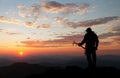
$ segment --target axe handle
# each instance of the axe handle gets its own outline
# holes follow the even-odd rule
[[[78,45],[80,43],[76,43],[78,42],[73,41],[73,46],[74,44]],[[81,46],[84,50],[86,48],[82,46]]]

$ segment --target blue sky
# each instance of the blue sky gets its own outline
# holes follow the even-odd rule
[[[79,5],[79,4],[83,3],[87,3],[94,7],[97,7],[95,9],[95,13],[93,13],[91,14],[91,18],[106,16],[116,15],[119,16],[120,12],[119,5],[120,1],[118,0],[113,1],[115,0],[98,0],[100,1],[96,0],[68,0],[70,1],[66,0],[33,0],[35,1],[31,0],[12,0],[12,2],[9,0],[2,0],[0,1],[1,5],[0,6],[1,10],[0,14],[3,15],[6,13],[4,12],[10,12],[11,14],[12,15],[14,11],[15,11],[19,10],[17,8],[17,6],[22,4],[28,6],[30,6],[38,2],[45,1],[54,1],[65,4],[70,3],[74,3]],[[90,18],[89,16],[88,18]]]

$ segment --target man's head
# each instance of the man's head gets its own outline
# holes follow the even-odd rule
[[[87,32],[91,32],[93,30],[91,28],[87,28],[86,31]]]

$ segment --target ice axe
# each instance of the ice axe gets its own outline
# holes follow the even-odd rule
[[[79,43],[78,43],[73,40],[73,47],[74,45],[74,44],[79,45]],[[79,47],[82,47],[84,49],[86,48],[82,46]]]

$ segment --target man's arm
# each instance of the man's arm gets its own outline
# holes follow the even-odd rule
[[[83,39],[79,44],[78,42],[78,46],[81,46],[85,43],[86,39],[86,34]]]
[[[99,44],[99,40],[97,34],[96,37],[97,35],[96,42],[95,49],[97,50]]]

